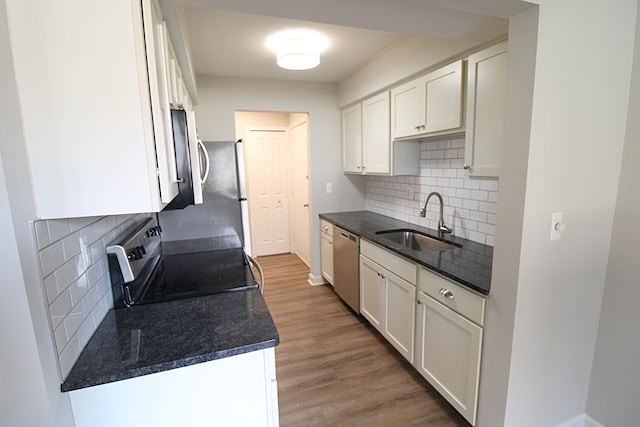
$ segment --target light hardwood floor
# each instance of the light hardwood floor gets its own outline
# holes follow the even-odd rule
[[[355,316],[341,301],[329,286],[310,286],[307,282],[309,270],[295,255],[286,254],[257,258],[265,273],[265,298],[280,334],[280,344],[276,348],[276,362],[279,398],[280,423],[281,427],[324,426],[394,426],[469,427],[468,423],[365,321]]]

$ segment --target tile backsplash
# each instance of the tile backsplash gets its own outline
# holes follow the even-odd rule
[[[495,226],[498,191],[498,179],[473,179],[465,177],[463,166],[465,142],[464,137],[455,137],[420,142],[420,171],[418,176],[394,176],[390,177],[366,176],[366,186],[365,203],[368,210],[432,229],[437,229],[439,210],[438,200],[434,196],[430,199],[426,218],[419,217],[419,213],[428,194],[433,191],[439,192],[444,200],[444,223],[452,229],[454,235],[473,241],[493,246],[494,242]]]
[[[41,270],[61,374],[65,378],[86,344],[113,305],[106,252],[105,248],[137,220],[148,215],[121,215],[117,216],[40,220],[33,222]]]

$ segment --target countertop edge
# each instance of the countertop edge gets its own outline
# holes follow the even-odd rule
[[[455,283],[467,288],[486,297],[490,296],[490,284],[488,288],[477,285],[442,269],[430,264],[423,260],[417,258],[406,252],[401,251],[379,239],[373,238],[367,233],[362,233],[362,230],[355,229],[347,224],[335,220],[330,216],[341,215],[353,215],[358,214],[367,215],[371,214],[382,217],[390,221],[395,221],[404,223],[404,221],[399,220],[369,211],[356,211],[352,212],[344,212],[320,213],[318,217],[334,225],[342,228],[363,238],[372,243],[382,247],[429,270],[455,282]],[[411,223],[412,228],[423,229],[425,228]],[[466,241],[466,239],[458,238],[454,240],[459,240]]]
[[[89,381],[75,384],[69,384],[65,381],[60,386],[61,392],[69,392],[86,388],[139,377],[146,375],[152,374],[208,362],[264,349],[275,347],[279,344],[279,335],[273,339],[229,349],[220,350],[207,354],[189,357],[173,361],[133,369],[108,376],[102,376],[97,378],[93,381]]]

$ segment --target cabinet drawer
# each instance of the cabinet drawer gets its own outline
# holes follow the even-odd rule
[[[444,305],[454,310],[465,317],[481,326],[484,324],[485,302],[485,298],[432,272],[423,268],[419,268],[419,279],[418,284],[419,290],[423,292]]]
[[[415,285],[417,282],[417,265],[388,251],[365,240],[361,240],[360,247],[360,253],[405,280]]]
[[[333,224],[325,220],[321,219],[320,221],[321,225],[321,231],[323,234],[328,236],[332,238],[333,236]]]

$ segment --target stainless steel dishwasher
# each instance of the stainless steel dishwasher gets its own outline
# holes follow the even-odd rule
[[[356,313],[360,313],[359,288],[359,236],[353,234],[339,227],[334,226],[333,250],[334,266],[334,287],[335,291]]]

